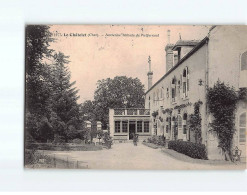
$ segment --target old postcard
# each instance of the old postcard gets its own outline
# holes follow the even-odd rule
[[[24,168],[43,169],[104,169],[127,170],[146,170],[237,169],[246,169],[247,75],[247,26],[221,26],[137,25],[27,25],[25,31],[25,117],[24,144]]]

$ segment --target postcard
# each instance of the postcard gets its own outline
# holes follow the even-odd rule
[[[25,110],[24,145],[24,167],[32,169],[97,169],[120,170],[175,170],[208,169],[246,169],[247,73],[247,26],[242,25],[209,25],[205,26],[195,25],[26,25],[25,30]]]

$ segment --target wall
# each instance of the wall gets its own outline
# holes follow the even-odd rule
[[[209,78],[209,87],[212,87],[218,79],[227,83],[234,87],[238,89],[239,85],[240,65],[240,57],[243,52],[247,50],[247,26],[217,26],[210,32],[209,37],[209,62],[208,60],[209,72],[208,76]],[[247,80],[246,83],[247,85]]]
[[[149,100],[149,96],[150,98],[151,115],[155,111],[159,110],[159,115],[157,118],[160,116],[165,120],[168,115],[161,112],[161,106],[163,106],[163,109],[172,108],[179,105],[184,104],[191,103],[192,105],[188,106],[180,111],[182,116],[186,112],[189,116],[194,110],[193,104],[200,100],[204,103],[201,107],[202,119],[203,143],[205,143],[205,138],[206,134],[205,127],[205,83],[206,61],[207,63],[206,56],[207,48],[206,43],[192,55],[181,64],[168,74],[152,89],[146,94],[145,103],[145,107],[148,108]],[[187,66],[189,70],[189,85],[190,89],[188,98],[184,99],[177,95],[177,99],[176,103],[172,103],[171,98],[171,82],[173,77],[176,76],[177,80],[179,79],[183,71]],[[178,116],[178,110],[174,110],[172,115]],[[166,92],[167,88],[169,88],[169,96],[167,99]],[[201,86],[198,85],[200,79],[203,81]],[[155,95],[155,102],[154,99],[154,93]],[[159,129],[158,132],[162,132]],[[159,94],[157,98],[157,93]]]
[[[247,26],[217,26],[211,30],[209,34],[208,55],[208,83],[209,87],[213,87],[218,80],[223,81],[230,86],[232,86],[237,90],[239,89],[240,77],[240,62],[241,54],[247,50]],[[218,141],[217,136],[212,133],[209,133],[208,138],[208,155],[209,159],[224,159],[224,155],[220,148],[218,148]],[[238,118],[240,113],[246,110],[246,104],[239,103],[237,106],[235,121],[236,127],[236,131],[233,142],[233,147],[239,145],[238,142],[238,122],[239,124]],[[245,71],[245,87],[247,87],[247,71]],[[208,120],[209,122],[213,119],[209,116]],[[246,146],[242,147],[245,149]],[[246,156],[245,152],[243,153]]]

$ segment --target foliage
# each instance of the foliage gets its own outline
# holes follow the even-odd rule
[[[152,115],[154,118],[159,114],[158,111],[153,111]]]
[[[112,79],[109,78],[100,80],[97,83],[97,87],[94,94],[94,101],[88,101],[84,102],[81,108],[84,120],[97,121],[102,121],[102,127],[106,130],[109,118],[109,108],[126,108],[124,107],[131,108],[144,108],[144,86],[138,78],[134,78],[123,76],[117,76]]]
[[[182,110],[180,109],[184,108],[188,106],[191,106],[192,105],[191,102],[188,102],[188,103],[175,106],[174,109],[177,110],[175,109]]]
[[[207,156],[206,149],[205,145],[199,143],[195,143],[184,141],[177,140],[175,141],[169,141],[168,144],[168,148],[171,149],[172,149],[178,152],[186,155],[196,159],[207,159]]]
[[[105,144],[108,149],[110,149],[112,144],[113,144],[113,141],[109,134],[110,133],[105,132],[103,136],[103,139]]]
[[[72,142],[76,144],[80,144],[84,142],[80,139],[78,138],[75,138],[75,140],[74,138]]]
[[[169,108],[171,109],[168,108],[164,110],[162,110],[163,115],[164,114],[169,113],[167,114],[171,115],[173,108]]]
[[[70,82],[70,73],[67,66],[69,63],[68,56],[66,56],[62,53],[50,49],[50,43],[54,41],[49,30],[50,27],[46,25],[28,25],[26,28],[26,92],[25,105],[26,103],[25,111],[26,115],[25,120],[25,125],[26,135],[27,135],[37,142],[47,142],[54,139],[54,143],[67,141],[76,137],[76,129],[80,129],[81,123],[80,105],[77,102],[79,96],[77,95],[78,91],[74,86],[75,82]]]
[[[241,100],[247,102],[247,88],[240,88],[239,92],[238,90],[238,94],[239,100]]]
[[[200,100],[194,103],[194,114],[191,114],[189,117],[188,121],[190,130],[194,132],[195,140],[196,143],[201,143],[202,139],[201,134],[201,120],[202,120],[200,112],[200,105],[203,103]]]
[[[222,148],[225,153],[231,157],[231,155],[232,141],[235,130],[235,114],[236,106],[238,99],[238,95],[235,91],[234,88],[224,84],[224,82],[217,81],[217,82],[213,87],[208,89],[207,96],[207,102],[209,111],[213,116],[213,120],[211,124],[210,125],[212,129],[212,130],[216,132],[219,140],[219,147]]]
[[[147,139],[147,143],[151,143],[162,146],[165,146],[166,142],[166,140],[164,136],[157,136],[153,135],[155,136],[150,137]]]
[[[57,145],[59,144],[47,143],[27,143],[26,148],[26,149],[39,150],[44,150],[61,151],[91,151],[102,150],[102,146],[97,145],[93,144],[86,144],[82,143],[78,144],[70,143],[64,143]]]

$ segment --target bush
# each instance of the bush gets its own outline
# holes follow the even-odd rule
[[[64,144],[65,143],[65,139],[64,136],[56,135],[54,135],[53,145],[54,144]]]
[[[152,136],[150,139],[150,136],[147,140],[147,143],[151,143],[162,146],[165,146],[166,141],[164,136]]]
[[[207,154],[205,145],[197,143],[194,143],[185,141],[181,141],[177,140],[179,141],[169,141],[168,146],[169,149],[172,149],[178,152],[186,155],[196,159],[207,159]]]
[[[82,140],[78,138],[74,139],[71,141],[76,144],[81,144],[82,142]]]

